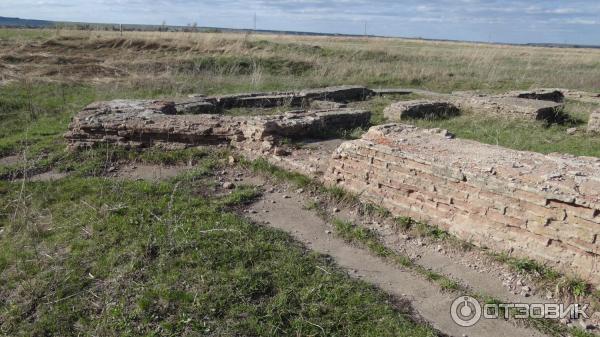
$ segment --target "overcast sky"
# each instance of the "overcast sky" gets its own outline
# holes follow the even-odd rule
[[[197,22],[199,26],[210,26],[240,28],[252,28],[254,14],[256,12],[258,29],[291,30],[336,33],[362,34],[366,21],[368,34],[416,37],[503,42],[548,42],[590,44],[600,44],[600,0],[532,0],[528,1],[508,0],[439,0],[428,1],[406,0],[373,0],[367,1],[339,0],[110,0],[0,0],[0,16],[70,21],[121,23],[159,24],[164,20],[167,24],[180,25]]]

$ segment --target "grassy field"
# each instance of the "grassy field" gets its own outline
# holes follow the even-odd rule
[[[399,302],[365,283],[352,279],[325,257],[309,252],[285,234],[250,223],[238,215],[237,208],[261,194],[257,188],[240,186],[231,194],[224,194],[214,180],[214,173],[226,162],[227,152],[188,150],[172,152],[148,151],[139,153],[107,148],[68,154],[62,137],[71,116],[88,103],[102,99],[180,95],[180,88],[161,79],[163,75],[152,75],[151,79],[91,78],[87,72],[53,76],[54,70],[37,57],[27,65],[20,63],[28,44],[42,44],[50,51],[55,39],[49,31],[0,31],[2,78],[12,80],[0,86],[0,158],[17,155],[15,163],[0,164],[0,224],[0,336],[96,336],[242,336],[434,336],[435,332],[425,324],[413,322],[409,304]],[[107,169],[118,161],[170,164],[194,162],[194,171],[164,182],[124,181],[104,177]],[[70,178],[52,182],[10,181],[6,179],[22,173],[42,172],[51,168],[71,172]],[[62,54],[54,59],[57,68],[73,66],[69,55]],[[108,54],[119,54],[118,50],[109,49]],[[223,85],[211,90],[226,91]]]
[[[362,84],[372,86],[414,86],[445,91],[464,89],[502,90],[535,87],[565,87],[573,89],[596,90],[600,85],[600,51],[591,49],[560,49],[375,38],[365,39],[350,38],[194,33],[126,33],[122,36],[111,32],[40,31],[4,30],[0,35],[6,47],[3,59],[6,63],[25,69],[19,74],[35,78],[73,78],[89,82],[99,78],[118,78],[120,85],[134,84],[137,89],[162,90],[164,94],[200,92],[208,93],[239,90],[296,88],[345,83]],[[50,54],[30,57],[42,49]],[[152,83],[142,84],[146,78],[153,78]],[[120,90],[120,86],[112,86],[114,90]]]
[[[0,187],[0,222],[2,226],[0,241],[0,333],[9,336],[87,335],[118,336],[145,335],[225,336],[240,335],[405,336],[423,336],[434,335],[431,329],[410,322],[403,303],[394,304],[377,290],[360,282],[352,280],[323,257],[309,253],[284,234],[248,223],[235,214],[234,207],[255,197],[261,191],[242,187],[227,196],[207,195],[205,191],[215,187],[210,175],[223,161],[223,153],[182,153],[180,159],[193,156],[198,160],[196,170],[176,179],[159,183],[118,181],[93,177],[64,179],[55,183],[3,183]]]
[[[411,322],[405,303],[397,303],[372,287],[351,279],[325,258],[309,253],[284,234],[249,223],[236,215],[235,209],[261,192],[243,187],[227,198],[220,194],[212,173],[222,165],[227,153],[206,151],[152,152],[135,153],[111,148],[68,154],[62,136],[72,115],[93,101],[120,98],[180,97],[192,93],[210,94],[255,90],[278,90],[341,84],[361,84],[373,87],[410,86],[447,92],[463,89],[508,90],[542,86],[590,90],[600,87],[600,50],[515,47],[392,39],[362,39],[190,33],[126,33],[123,37],[107,32],[0,29],[0,158],[15,156],[22,159],[0,163],[0,232],[0,335],[197,335],[228,336],[232,335],[423,336],[434,334],[430,328]],[[548,126],[537,122],[498,119],[470,114],[454,119],[438,121],[412,121],[420,126],[446,127],[461,137],[526,150],[600,156],[600,137],[566,134],[567,127],[583,127],[590,111],[597,107],[569,102],[567,109],[574,119],[572,124]],[[161,183],[110,180],[103,176],[116,161],[132,161],[173,164],[193,160],[197,165],[195,172]],[[51,169],[71,172],[70,178],[54,182],[24,183],[7,179]],[[356,104],[374,111],[373,123],[383,123],[382,109],[392,101],[389,97]]]

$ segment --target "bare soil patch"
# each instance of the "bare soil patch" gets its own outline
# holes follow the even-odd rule
[[[53,170],[54,171],[50,171],[42,173],[33,176],[28,180],[35,182],[47,182],[62,179],[68,176],[68,173],[55,171]]]
[[[9,156],[8,156],[0,158],[0,165],[7,166],[12,166],[16,165],[20,162],[22,161],[22,157],[19,155],[11,155]]]
[[[190,166],[183,166],[185,165],[173,166],[153,165],[143,164],[139,165],[135,164],[129,164],[116,169],[108,175],[111,177],[132,180],[140,180],[155,181],[172,178],[193,168]]]

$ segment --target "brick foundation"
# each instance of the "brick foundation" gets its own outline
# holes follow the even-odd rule
[[[385,207],[397,216],[407,216],[442,227],[458,237],[481,247],[488,247],[497,251],[508,251],[515,255],[534,259],[551,264],[563,271],[573,273],[600,285],[600,159],[553,155],[517,151],[467,140],[454,139],[442,130],[425,130],[405,125],[391,124],[372,128],[361,139],[343,143],[333,155],[324,179],[327,184],[336,185],[358,194],[365,200]]]

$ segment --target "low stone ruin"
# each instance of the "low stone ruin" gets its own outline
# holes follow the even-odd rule
[[[431,119],[449,118],[460,114],[460,110],[453,104],[449,102],[426,100],[412,100],[410,101],[402,101],[394,103],[384,110],[384,116],[391,121],[399,121],[406,118]]]
[[[591,133],[600,133],[600,110],[597,110],[590,115],[588,123],[587,131]]]
[[[506,96],[519,98],[539,100],[550,101],[558,103],[564,102],[565,96],[563,92],[557,89],[536,89],[528,91],[516,91],[506,94]]]
[[[565,271],[574,272],[580,276],[598,283],[600,278],[600,159],[575,157],[566,155],[545,155],[537,153],[517,151],[467,140],[455,139],[442,130],[426,130],[407,125],[392,124],[374,127],[360,139],[343,143],[334,154],[324,179],[328,184],[338,186],[357,194],[364,200],[383,206],[397,216],[407,216],[442,227],[457,236],[476,245],[548,262]]]
[[[112,144],[129,148],[137,148],[155,146],[179,147],[223,143],[229,143],[235,146],[267,151],[273,149],[282,138],[303,138],[328,134],[340,129],[354,128],[368,125],[370,117],[369,111],[345,109],[313,111],[299,111],[273,116],[230,116],[205,114],[193,115],[176,115],[174,102],[156,101],[118,101],[92,103],[74,117],[65,136],[70,149],[92,147],[97,144]]]
[[[337,86],[333,87],[329,87],[320,89],[306,89],[301,91],[297,96],[307,100],[319,100],[340,102],[355,101],[360,101],[368,99],[374,94],[373,91],[365,87],[357,86]]]
[[[561,93],[557,91],[546,91],[542,90],[529,92],[514,92],[498,95],[489,95],[474,91],[458,91],[451,94],[444,94],[420,90],[415,90],[411,92],[430,98],[425,100],[401,101],[393,104],[385,110],[386,117],[393,121],[400,121],[402,116],[414,118],[445,118],[459,115],[461,110],[468,110],[475,113],[541,120],[551,123],[560,123],[565,121],[569,116],[563,112],[564,104],[553,101],[559,99]]]
[[[574,90],[562,89],[557,89],[564,93],[565,97],[569,99],[586,103],[599,104],[600,104],[600,94],[598,93],[594,93]]]
[[[537,120],[541,120],[553,123],[558,122],[563,122],[568,116],[563,112],[564,104],[535,99],[521,98],[502,95],[487,95],[463,93],[464,94],[454,95],[449,99],[462,109],[467,109],[475,112],[496,115],[518,117],[522,117]]]
[[[177,103],[178,113],[182,114],[209,113],[217,113],[227,109],[238,108],[268,108],[280,106],[301,107],[305,108],[311,106],[311,102],[318,101],[332,102],[331,105],[335,108],[337,107],[332,103],[344,103],[354,101],[361,101],[369,98],[374,95],[373,91],[365,87],[359,86],[351,86],[347,85],[314,89],[308,89],[297,92],[268,92],[235,94],[205,97],[201,95],[196,95],[186,100],[181,101]]]
[[[412,106],[404,113],[407,117],[414,113],[413,118],[423,118],[442,117],[446,112],[448,117],[458,115],[458,110],[453,108],[466,109],[476,112],[508,116],[522,117],[551,122],[563,122],[568,117],[563,111],[564,96],[571,97],[576,93],[557,89],[537,89],[529,91],[515,91],[499,95],[488,95],[473,91],[455,92],[451,94],[442,94],[423,90],[398,88],[392,89],[371,89],[360,86],[345,85],[341,86],[313,89],[308,89],[295,92],[266,92],[208,96],[196,95],[187,99],[176,101],[175,106],[178,114],[205,114],[220,113],[226,110],[236,108],[270,108],[280,106],[320,109],[336,109],[345,107],[345,103],[365,100],[377,95],[398,95],[417,94],[432,98],[436,103],[422,102],[422,106]],[[399,120],[391,110],[403,110],[402,103],[398,103],[399,107],[390,107],[390,116],[395,120]],[[586,95],[593,98],[593,94],[583,93],[577,95]],[[442,108],[446,105],[447,109]]]
[[[568,99],[586,103],[600,104],[600,93],[595,93],[576,90],[550,88],[542,88],[540,89],[535,89],[527,91],[514,91],[505,95],[509,96],[532,99],[547,100],[557,102],[563,102],[565,98]]]

